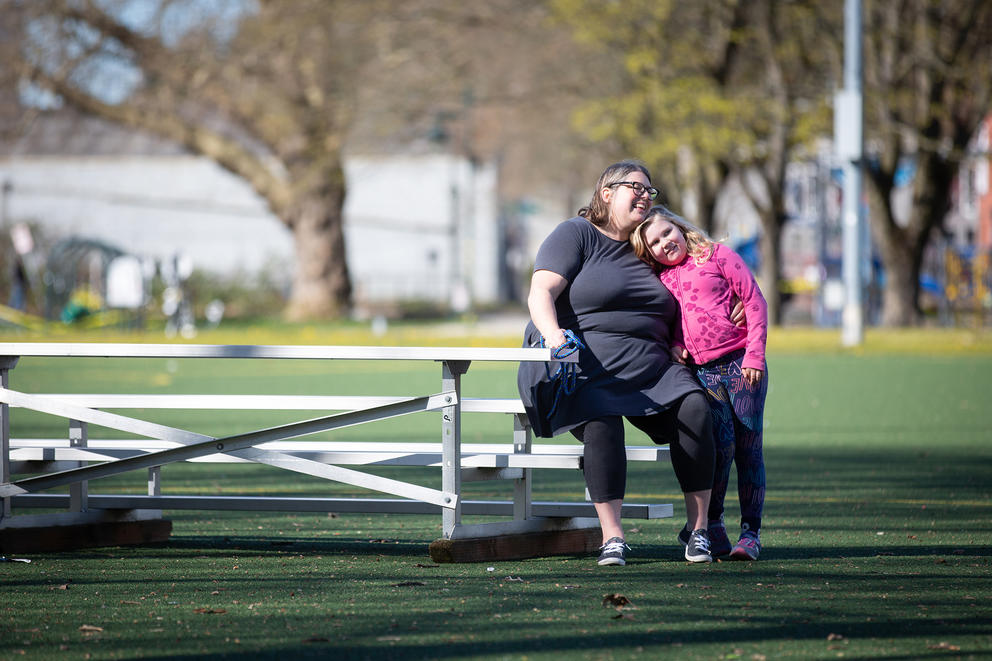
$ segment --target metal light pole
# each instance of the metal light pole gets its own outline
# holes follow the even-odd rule
[[[862,344],[864,336],[864,318],[862,262],[867,250],[867,241],[863,240],[865,221],[861,203],[862,188],[863,136],[863,120],[861,44],[862,27],[861,0],[845,0],[844,69],[844,88],[835,96],[834,128],[836,153],[842,164],[843,174],[843,248],[842,271],[845,293],[842,321],[842,345],[853,346]]]

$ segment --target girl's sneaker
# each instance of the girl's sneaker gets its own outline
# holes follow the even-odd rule
[[[714,521],[709,523],[708,528],[708,535],[711,547],[710,552],[713,557],[719,557],[728,555],[732,549],[731,543],[727,535],[726,528],[723,521]]]
[[[747,524],[743,524],[740,538],[730,553],[731,558],[737,560],[749,560],[753,561],[758,559],[761,547],[759,532],[750,529]]]

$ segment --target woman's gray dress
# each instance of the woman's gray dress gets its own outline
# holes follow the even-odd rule
[[[563,276],[569,283],[555,302],[560,328],[572,330],[587,348],[580,350],[575,389],[568,395],[561,395],[555,407],[555,384],[548,375],[557,369],[556,363],[521,363],[518,373],[518,389],[534,432],[539,437],[552,437],[592,419],[609,416],[634,416],[660,412],[691,391],[702,390],[687,368],[670,360],[669,335],[679,322],[677,302],[647,265],[638,259],[627,242],[609,239],[585,219],[577,216],[558,225],[538,250],[534,270],[548,270]],[[524,346],[540,346],[541,337],[531,321],[526,327]]]

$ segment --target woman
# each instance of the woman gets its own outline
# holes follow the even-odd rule
[[[707,514],[714,474],[714,442],[709,408],[702,389],[685,366],[671,361],[669,339],[678,317],[677,303],[645,263],[638,259],[628,243],[629,234],[646,218],[658,191],[652,187],[648,169],[638,162],[625,161],[609,166],[601,175],[589,206],[551,232],[538,251],[528,301],[531,320],[526,329],[525,346],[559,347],[567,344],[566,328],[581,344],[574,384],[564,387],[543,363],[521,363],[517,384],[535,434],[544,438],[569,431],[584,444],[584,476],[601,525],[604,542],[597,562],[601,565],[624,565],[627,551],[620,515],[627,477],[623,416],[658,444],[671,443],[671,460],[685,498],[688,529],[692,531],[684,556],[691,562],[711,562],[707,532]]]

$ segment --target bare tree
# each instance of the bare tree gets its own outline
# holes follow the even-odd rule
[[[184,0],[144,3],[43,1],[30,4],[32,14],[22,28],[31,36],[24,60],[31,83],[58,95],[66,103],[88,113],[161,135],[213,160],[248,181],[293,233],[296,251],[296,275],[287,314],[292,318],[336,316],[348,307],[351,289],[345,257],[341,218],[345,189],[341,153],[345,132],[354,113],[355,88],[368,57],[367,41],[353,38],[376,13],[379,4],[302,0],[291,3],[260,2],[253,13],[244,13],[244,2],[212,5]]]
[[[983,0],[901,0],[897,2],[879,1],[865,2],[864,84],[866,128],[869,158],[866,170],[875,209],[882,211],[871,216],[871,230],[886,270],[882,315],[883,325],[906,325],[917,321],[919,310],[919,278],[924,250],[934,231],[941,226],[951,204],[951,184],[966,154],[967,145],[981,121],[992,109],[992,4]],[[913,163],[912,204],[907,218],[899,218],[893,200],[899,169]]]

